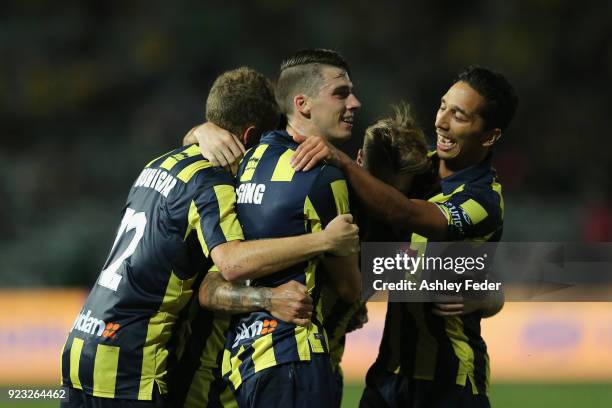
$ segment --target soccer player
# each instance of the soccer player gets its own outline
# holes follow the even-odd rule
[[[275,96],[288,121],[286,130],[270,132],[264,135],[259,146],[248,151],[240,166],[237,178],[237,207],[246,238],[265,238],[319,231],[336,215],[350,212],[346,182],[337,168],[321,165],[309,172],[294,172],[289,162],[297,145],[291,137],[298,134],[321,134],[329,140],[340,141],[350,138],[354,114],[361,105],[352,91],[348,65],[339,54],[328,50],[303,50],[282,63]],[[279,321],[265,311],[248,314],[235,319],[229,332],[223,364],[224,372],[236,394],[239,406],[244,407],[279,406],[308,406],[315,400],[322,408],[335,406],[331,383],[333,379],[321,305],[322,276],[316,260],[300,264],[268,277],[253,280],[252,285],[274,287],[293,279],[305,284],[313,301],[314,312],[311,325],[304,327]],[[326,257],[321,260],[328,272],[327,277],[343,301],[354,302],[359,296],[361,283],[356,256],[343,257]]]
[[[354,330],[363,323],[358,321],[360,314],[355,311],[363,305],[360,301],[349,303],[341,300],[332,284],[322,284],[321,299],[321,312],[324,318],[324,325],[328,338],[329,349],[334,373],[338,381],[338,386],[334,393],[337,402],[336,406],[340,406],[342,394],[342,379],[340,367],[340,362],[344,348],[345,333],[347,329]],[[192,373],[188,382],[181,381],[184,389],[189,389],[185,401],[185,406],[203,406],[211,399],[224,401],[224,406],[231,406],[230,400],[222,388],[214,386],[218,383],[217,379],[211,381],[203,378],[214,378],[209,369],[205,369],[203,365],[210,367],[214,365],[211,355],[216,355],[216,352],[212,353],[208,342],[202,353],[203,342],[194,340],[198,336],[192,336],[190,343],[201,345],[195,348],[201,353],[201,358],[190,357],[181,359],[192,366]],[[227,313],[233,313],[243,311],[242,302],[246,298],[244,294],[256,288],[235,286],[225,282],[211,273],[206,277],[205,284],[207,293],[203,298],[207,308]],[[194,127],[184,139],[184,143],[193,143],[197,142],[193,132],[198,129]],[[202,360],[199,367],[195,368],[194,360]],[[197,383],[206,384],[203,386],[196,386]],[[223,395],[219,397],[219,389]]]
[[[229,325],[229,314],[250,312],[260,310],[268,310],[275,318],[304,326],[309,324],[312,307],[312,300],[306,292],[307,287],[293,280],[274,288],[246,286],[240,282],[228,282],[215,270],[211,270],[206,276],[201,286],[198,298],[193,300],[187,318],[182,327],[182,331],[186,333],[177,349],[177,362],[169,372],[168,379],[168,395],[173,407],[236,407],[236,402],[231,391],[223,380],[220,371],[220,365],[223,354],[226,331]],[[278,118],[278,113],[271,89],[253,86],[250,81],[245,80],[243,70],[235,70],[221,75],[212,86],[207,99],[207,118],[215,123],[223,125],[244,140],[248,129],[244,123],[245,110],[252,109],[254,104],[264,102],[268,109],[258,108],[253,114],[265,114]],[[183,140],[184,145],[197,142],[191,130]],[[254,79],[262,82],[264,78],[258,75]],[[256,92],[265,92],[260,97]],[[247,94],[252,101],[246,99]],[[277,121],[267,121],[268,124]]]
[[[429,190],[438,177],[432,171],[428,157],[425,139],[423,133],[416,125],[409,111],[409,106],[405,104],[395,107],[395,116],[382,119],[367,129],[363,147],[360,151],[357,161],[378,178],[389,183],[404,193],[419,196],[423,195],[424,188]],[[340,406],[343,385],[342,372],[340,365],[343,353],[346,333],[360,327],[367,318],[365,306],[361,301],[350,303],[344,302],[337,294],[333,287],[324,284],[321,294],[321,308],[324,319],[324,326],[328,339],[330,354],[335,380],[332,388],[335,400],[335,406]],[[401,238],[390,236],[389,227],[377,228],[373,222],[369,228],[362,229],[366,240],[385,241],[395,241]],[[204,137],[202,146],[206,148],[214,138]],[[366,214],[360,214],[360,224],[367,223]],[[229,292],[218,299],[231,296]],[[225,136],[221,133],[217,134],[221,137]],[[413,182],[415,175],[417,179]]]
[[[429,196],[440,186],[437,171],[432,164],[424,134],[413,118],[408,104],[403,103],[394,107],[395,115],[381,120],[367,129],[362,149],[359,150],[356,162],[376,178],[390,185],[408,197],[419,198]],[[406,383],[403,377],[394,371],[399,364],[398,355],[391,353],[401,348],[400,326],[385,324],[384,334],[385,342],[380,346],[379,359],[391,362],[392,369],[381,371],[371,369],[368,374],[366,394],[371,398],[370,394],[374,393],[374,398],[385,401],[379,406],[403,406],[401,399]],[[383,242],[395,242],[410,239],[409,235],[401,230],[369,218],[367,213],[362,211],[359,215],[362,241]],[[389,302],[387,306],[386,322],[395,322],[403,312],[403,304]]]
[[[394,108],[395,115],[378,121],[366,130],[363,147],[359,152],[357,162],[378,178],[390,184],[407,195],[413,196],[423,196],[437,180],[437,175],[432,170],[423,133],[416,125],[407,104],[402,104]],[[365,304],[360,301],[349,303],[342,300],[331,285],[324,283],[321,294],[321,310],[324,317],[324,326],[328,339],[330,354],[335,380],[332,387],[335,400],[335,406],[339,407],[342,399],[343,378],[340,364],[344,350],[345,338],[346,333],[362,326],[367,319]],[[358,214],[360,225],[368,225],[362,229],[364,240],[381,241],[398,241],[401,237],[391,235],[387,226],[377,228],[375,223],[368,223],[366,214]],[[238,297],[238,294],[226,287],[223,294],[216,294],[216,300],[207,306],[215,308],[215,303],[228,304],[230,299]],[[215,292],[214,285],[210,285],[211,293]],[[206,144],[211,138],[205,138]],[[209,275],[207,280],[213,276]]]
[[[408,104],[403,103],[393,107],[394,115],[379,120],[366,129],[363,146],[358,152],[357,163],[376,177],[388,183],[404,193],[413,196],[421,196],[424,188],[430,189],[438,177],[432,174],[424,135],[413,119]],[[343,357],[346,333],[361,327],[367,320],[367,310],[363,301],[347,304],[337,297],[333,291],[326,287],[323,293],[323,312],[325,316],[325,328],[329,338],[331,360],[336,378],[337,407],[340,407],[343,388],[343,376],[340,364]],[[370,221],[366,213],[355,208],[356,218],[360,226],[362,241],[400,241],[402,237],[393,235],[393,229]]]
[[[119,228],[108,258],[69,334],[62,356],[62,383],[68,390],[68,400],[61,403],[64,407],[103,406],[167,406],[164,395],[167,391],[166,371],[170,346],[174,341],[176,325],[202,276],[214,263],[227,280],[264,276],[326,252],[345,256],[356,251],[357,229],[342,218],[335,219],[317,233],[270,240],[246,241],[235,212],[235,193],[232,176],[213,166],[201,156],[198,146],[187,146],[176,149],[149,162],[133,184],[126,203]],[[247,145],[256,143],[262,129],[274,128],[278,116],[270,113],[276,110],[270,86],[264,77],[250,69],[239,69],[235,78],[241,91],[244,113],[242,125],[246,130],[241,141]],[[258,306],[268,307],[271,314],[285,314],[279,302],[268,302]],[[284,289],[304,298],[299,287],[289,283]],[[214,121],[213,111],[207,112],[207,119]],[[300,318],[308,319],[308,311],[304,310]]]
[[[491,164],[492,149],[512,119],[518,103],[515,91],[503,75],[484,68],[471,67],[460,74],[442,98],[435,122],[437,137],[436,151],[432,159],[440,178],[441,191],[425,200],[409,199],[395,189],[372,176],[324,139],[319,137],[305,138],[292,161],[296,170],[309,170],[321,159],[343,170],[357,195],[368,213],[387,225],[399,226],[403,231],[412,233],[412,242],[443,241],[498,241],[502,235],[503,215],[503,202],[500,185]],[[367,376],[367,388],[361,400],[361,407],[488,407],[489,361],[485,343],[480,334],[480,320],[499,311],[501,303],[492,298],[484,302],[441,304],[405,303],[402,312],[387,317],[380,355]],[[399,372],[405,381],[394,389],[384,389],[389,373]]]

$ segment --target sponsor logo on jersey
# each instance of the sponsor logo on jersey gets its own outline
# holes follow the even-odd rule
[[[242,340],[246,340],[251,339],[264,335],[272,333],[276,328],[278,324],[277,320],[273,319],[266,319],[262,321],[260,320],[255,321],[251,325],[247,326],[242,322],[242,325],[237,327],[236,336],[235,340],[232,347],[235,348]]]
[[[458,229],[461,234],[464,234],[464,226],[469,225],[471,226],[472,224],[471,218],[469,216],[462,208],[457,206],[451,202],[441,203],[449,210],[450,218],[450,222]]]
[[[256,157],[250,157],[248,161],[243,172],[243,173],[250,170],[254,170],[257,166],[258,163],[260,159]]]
[[[81,312],[77,317],[72,327],[72,330],[76,330],[81,332],[99,337],[114,339],[120,327],[120,324],[111,322],[107,323],[102,320],[92,316],[91,309],[86,312]]]

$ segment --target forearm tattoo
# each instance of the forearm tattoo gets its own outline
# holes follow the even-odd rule
[[[234,283],[225,281],[219,272],[208,273],[203,283],[201,289],[206,299],[205,304],[208,309],[232,314],[248,312],[260,310],[269,310],[272,304],[272,292],[270,288],[262,287],[253,287],[247,286],[243,283]]]

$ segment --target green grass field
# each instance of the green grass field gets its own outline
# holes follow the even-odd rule
[[[492,385],[490,399],[492,407],[499,408],[578,408],[608,408],[612,407],[612,384],[527,384],[499,383]],[[347,384],[345,388],[342,408],[352,408],[357,407],[363,388],[362,384]]]
[[[584,408],[612,408],[612,384],[519,384],[499,383],[493,385],[490,398],[493,408],[513,408],[517,407],[524,408]],[[58,407],[60,402],[49,400],[31,401],[25,400],[8,400],[6,389],[1,389],[0,408],[45,408]],[[359,384],[346,384],[342,408],[352,408],[357,407],[363,386]]]

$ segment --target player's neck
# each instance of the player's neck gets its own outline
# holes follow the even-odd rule
[[[464,158],[467,160],[460,160],[456,157],[450,160],[441,159],[439,166],[439,177],[442,179],[451,176],[456,173],[467,168],[480,163],[486,159],[488,152],[481,156],[483,157],[473,158]]]
[[[297,121],[288,120],[287,126],[286,127],[286,131],[292,136],[302,136],[306,138],[317,134],[316,130],[311,126],[307,123],[301,123]]]
[[[307,135],[305,134],[299,130],[298,130],[296,126],[291,124],[292,123],[287,123],[286,129],[287,133],[293,137],[294,136],[302,136],[307,137]]]
[[[440,160],[439,167],[439,175],[440,179],[444,179],[445,178],[453,175],[457,170],[455,170],[451,165],[450,169],[447,165],[447,162],[444,160]]]

